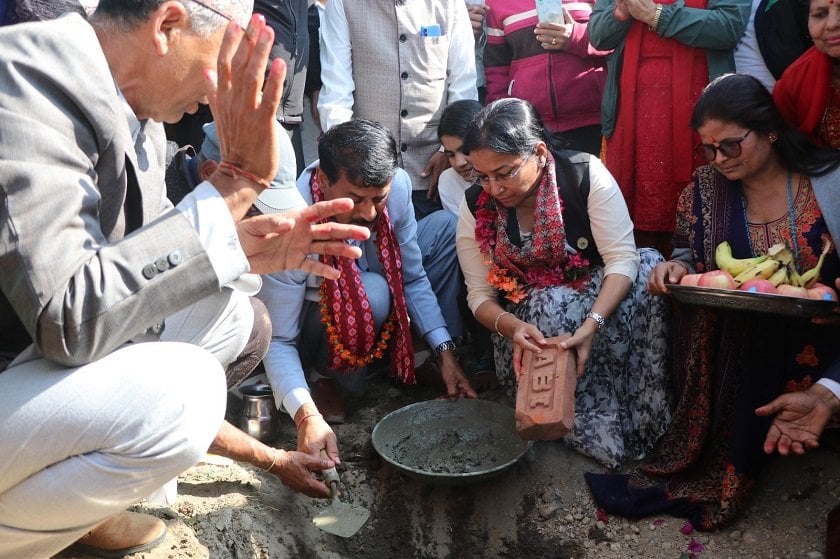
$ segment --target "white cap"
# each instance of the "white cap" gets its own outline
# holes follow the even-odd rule
[[[275,121],[279,146],[279,164],[277,172],[269,187],[260,194],[254,204],[262,213],[280,213],[305,207],[307,204],[297,189],[296,182],[296,173],[297,167],[293,147],[286,131]],[[203,126],[205,137],[201,147],[201,153],[208,159],[220,162],[221,156],[215,122],[211,122]]]

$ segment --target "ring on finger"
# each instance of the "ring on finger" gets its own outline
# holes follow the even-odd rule
[[[556,38],[552,38],[551,43],[552,45],[556,45],[557,43],[557,42]]]

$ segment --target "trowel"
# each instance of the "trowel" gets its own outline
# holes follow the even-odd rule
[[[330,488],[330,504],[313,518],[312,522],[321,529],[329,533],[345,538],[353,536],[364,524],[370,516],[369,510],[360,506],[342,502],[338,497],[338,491],[339,477],[335,467],[322,471],[323,478]]]

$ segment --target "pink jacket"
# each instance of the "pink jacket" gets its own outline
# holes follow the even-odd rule
[[[545,51],[534,34],[537,18],[534,0],[485,0],[489,8],[486,16],[487,40],[484,56],[487,85],[487,103],[506,96],[524,99],[532,103],[550,131],[559,132],[601,123],[601,99],[606,79],[606,62],[604,57],[612,51],[597,51],[589,43],[588,22],[594,1],[582,0],[563,4],[574,20],[571,36],[566,50]]]

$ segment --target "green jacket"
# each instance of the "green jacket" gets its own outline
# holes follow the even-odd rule
[[[683,0],[677,0],[672,4],[662,4],[662,11],[655,31],[662,37],[674,39],[689,46],[707,50],[709,81],[734,69],[733,49],[741,39],[749,19],[751,0],[709,0],[707,9],[686,7]],[[607,59],[607,80],[602,99],[602,122],[603,134],[608,137],[612,135],[616,122],[620,77],[622,66],[625,36],[635,20],[619,21],[613,15],[615,0],[596,0],[589,24],[590,43],[598,50],[615,50]]]

